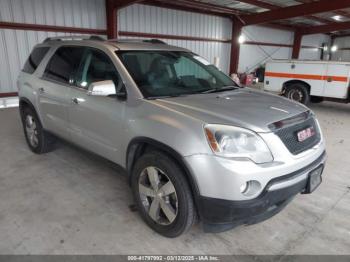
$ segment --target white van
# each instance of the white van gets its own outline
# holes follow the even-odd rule
[[[350,62],[324,61],[298,60],[272,60],[266,63],[264,86],[264,90],[280,94],[307,105],[308,102],[321,102],[324,100],[329,100],[346,103],[350,102],[349,82],[350,76]]]

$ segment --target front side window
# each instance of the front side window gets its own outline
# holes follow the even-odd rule
[[[117,88],[122,84],[121,79],[110,58],[103,52],[97,49],[87,48],[84,53],[82,62],[77,73],[75,83],[78,87],[82,88],[87,89],[91,83],[108,80],[112,80]]]
[[[238,87],[234,81],[219,70],[214,66],[210,64],[202,58],[194,54],[188,52],[166,51],[118,51],[117,54],[141,91],[146,98],[166,96],[174,96],[215,91],[229,87]]]
[[[50,48],[48,47],[38,47],[34,49],[27,60],[22,70],[24,72],[31,74],[35,71],[43,59],[45,55],[46,55]]]
[[[84,48],[80,47],[60,47],[55,53],[50,60],[45,70],[44,75],[45,78],[66,84],[70,84],[78,68],[84,52]]]

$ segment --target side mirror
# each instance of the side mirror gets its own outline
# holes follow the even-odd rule
[[[88,89],[88,95],[95,96],[105,96],[116,95],[116,88],[114,82],[111,80],[107,80],[105,81],[100,81],[91,83]]]

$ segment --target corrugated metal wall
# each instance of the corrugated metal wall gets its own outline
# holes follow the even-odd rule
[[[291,57],[291,48],[283,47],[277,47],[258,45],[254,45],[242,44],[240,50],[240,58],[238,72],[250,72],[268,60],[273,59],[287,59]],[[246,41],[260,42],[282,44],[291,44],[293,41],[293,33],[288,31],[279,30],[258,26],[250,26],[244,27],[242,33],[245,37]]]
[[[302,45],[309,46],[316,46],[321,47],[323,43],[329,45],[331,40],[330,36],[323,34],[317,34],[315,35],[308,35],[304,36],[302,41]],[[315,60],[319,60],[321,55],[321,49],[306,48],[302,48],[300,54],[300,58],[302,59]]]
[[[73,27],[105,29],[105,14],[105,0],[0,0],[0,21],[50,25]],[[43,41],[46,37],[62,35],[72,35],[73,34],[33,31],[0,29],[0,93],[17,92],[16,81],[18,74],[34,45]]]
[[[231,23],[229,19],[220,17],[174,10],[143,5],[133,5],[119,11],[118,16],[118,22],[119,30],[124,31],[174,35],[183,36],[202,37],[222,39],[229,39],[231,36]],[[173,40],[163,39],[169,44],[187,48],[202,56],[212,63],[214,62],[214,57],[220,57],[219,68],[227,73],[229,66],[230,43],[196,41],[180,40]]]
[[[240,50],[239,72],[250,72],[260,65],[271,59],[291,59],[292,48],[286,47],[278,47],[259,45],[254,45],[242,44]],[[248,26],[243,28],[243,33],[247,41],[271,43],[289,45],[293,45],[294,36],[292,32],[274,29],[258,26]],[[321,47],[323,43],[329,43],[330,37],[326,35],[320,34],[318,35],[308,35],[303,37],[302,41],[302,45],[309,46]],[[302,48],[299,57],[300,59],[315,60],[320,60],[320,49],[312,48]]]
[[[332,54],[332,60],[345,61],[350,61],[350,50],[339,50]],[[336,38],[334,42],[334,46],[335,44],[338,48],[350,48],[350,37],[343,37],[339,38]]]
[[[106,28],[105,9],[105,0],[0,0],[0,21],[38,24],[62,26],[104,29]]]

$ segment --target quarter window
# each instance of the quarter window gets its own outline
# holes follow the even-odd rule
[[[22,70],[22,71],[30,74],[34,73],[37,68],[43,59],[45,55],[46,55],[50,48],[48,47],[38,47],[34,49],[28,58]]]

